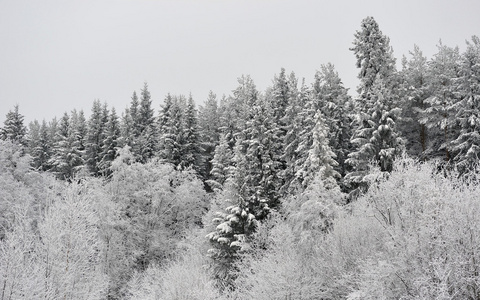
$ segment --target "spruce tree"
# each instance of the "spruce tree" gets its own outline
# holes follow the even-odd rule
[[[271,145],[272,149],[278,161],[278,175],[281,193],[286,193],[286,184],[291,179],[291,175],[288,170],[288,165],[291,161],[293,153],[286,151],[286,147],[291,143],[291,139],[287,141],[287,135],[291,129],[291,125],[295,116],[287,115],[287,111],[292,108],[291,102],[297,102],[297,80],[293,71],[288,78],[284,68],[282,68],[280,74],[274,76],[272,89],[268,90],[265,97],[271,111],[272,119],[272,124],[275,128],[275,138],[276,144]]]
[[[329,131],[324,119],[323,114],[318,110],[314,117],[315,125],[312,131],[312,144],[308,152],[306,159],[301,167],[297,172],[297,177],[301,180],[302,186],[305,189],[313,182],[316,177],[320,178],[327,189],[332,189],[338,186],[336,180],[342,176],[334,169],[338,164],[335,158],[336,156],[329,145]]]
[[[191,167],[197,171],[199,171],[200,167],[200,160],[199,153],[200,155],[199,141],[197,119],[197,112],[195,108],[195,104],[191,95],[190,95],[188,99],[187,105],[185,111],[183,115],[183,126],[182,130],[183,142],[181,146],[181,160],[180,164],[182,169],[185,169]]]
[[[151,104],[152,104],[151,96],[148,87],[147,83],[145,83],[144,87],[141,91],[141,96],[137,119],[133,124],[137,124],[138,136],[136,140],[137,147],[133,148],[134,152],[136,152],[137,160],[144,163],[153,157],[154,157],[156,150],[156,131],[154,127],[155,123],[154,115],[154,111]]]
[[[24,116],[19,113],[19,106],[15,105],[13,111],[9,111],[6,115],[6,118],[4,122],[4,127],[0,129],[0,137],[4,140],[8,140],[24,145],[26,144],[25,140],[24,140],[27,130],[24,124]]]
[[[116,111],[114,107],[112,107],[107,124],[105,125],[104,132],[104,140],[102,144],[101,160],[99,164],[99,168],[102,175],[107,176],[111,175],[112,172],[110,168],[113,161],[117,156],[118,149],[120,145],[119,141],[120,137],[120,127],[118,117]]]
[[[282,180],[282,186],[280,192],[282,196],[292,192],[290,184],[294,179],[297,168],[296,162],[299,155],[297,149],[300,142],[300,135],[303,123],[302,112],[305,106],[303,94],[298,89],[298,80],[292,71],[288,79],[288,84],[289,100],[288,105],[285,111],[284,121],[285,127],[285,135],[283,139],[283,153],[281,156],[282,161],[284,161],[284,169],[280,171],[279,175]]]
[[[140,102],[137,119],[139,131],[141,133],[146,130],[146,128],[154,123],[154,111],[152,105],[151,95],[148,89],[148,84],[144,82],[144,86],[141,91],[141,95]],[[133,101],[132,104],[133,106]]]
[[[444,161],[449,162],[452,158],[452,147],[451,143],[454,138],[458,136],[459,131],[455,114],[457,103],[460,97],[457,90],[457,85],[454,83],[459,79],[460,63],[460,56],[458,47],[452,48],[444,45],[440,42],[438,46],[438,51],[429,63],[429,85],[432,95],[426,100],[427,106],[423,113],[422,121],[431,131],[432,137],[438,142],[432,146],[433,157],[443,157]]]
[[[348,172],[348,166],[345,162],[349,153],[353,150],[350,141],[352,134],[351,122],[353,121],[351,117],[354,103],[349,95],[333,65],[329,63],[321,66],[321,70],[316,73],[315,77],[315,81],[313,85],[313,90],[318,108],[325,118],[325,123],[329,130],[329,145],[335,154],[336,160],[338,163],[335,170],[343,176]]]
[[[70,156],[71,164],[77,171],[81,169],[84,165],[85,149],[86,127],[86,121],[84,116],[83,111],[78,112],[74,109],[71,114],[70,119],[68,138],[68,143],[70,146]]]
[[[182,113],[182,97],[174,97],[168,94],[166,98],[159,117],[158,124],[159,129],[158,129],[160,136],[158,146],[159,144],[159,157],[165,162],[170,163],[177,167],[181,164],[181,146],[183,143],[183,134],[182,130],[183,126],[182,121],[183,120]]]
[[[93,104],[92,109],[91,115],[88,122],[88,128],[86,142],[86,165],[89,171],[92,175],[97,176],[101,175],[99,164],[101,160],[102,149],[104,138],[105,116],[105,107],[102,108],[102,106],[99,100],[95,100]]]
[[[136,140],[138,136],[137,132],[137,125],[136,125],[138,105],[138,98],[134,90],[131,100],[130,106],[125,108],[125,110],[122,114],[121,121],[121,143],[122,147],[127,145],[132,149]]]
[[[32,158],[32,164],[33,168],[37,170],[39,166],[36,161],[35,156],[36,156],[35,152],[38,147],[40,143],[40,128],[41,128],[40,124],[37,120],[33,120],[35,121],[29,123],[28,128],[28,132],[26,136],[27,152]]]
[[[356,67],[360,69],[358,76],[360,80],[360,84],[357,89],[361,107],[368,97],[367,95],[373,87],[374,83],[377,78],[388,79],[395,71],[395,60],[393,56],[393,51],[390,46],[390,39],[382,33],[378,24],[373,17],[367,17],[361,21],[361,30],[354,33],[354,47],[349,50],[353,51],[357,60]]]
[[[49,136],[48,132],[48,128],[47,124],[44,119],[41,124],[36,120],[29,124],[28,139],[29,154],[32,158],[32,165],[35,170],[46,171],[49,169],[48,162],[51,156],[52,147]]]
[[[299,99],[302,108],[298,114],[298,126],[300,130],[298,133],[295,152],[296,156],[291,167],[295,172],[293,173],[294,177],[290,183],[290,191],[295,192],[303,190],[305,185],[303,183],[304,178],[301,171],[305,166],[308,156],[308,152],[313,146],[313,136],[314,128],[316,123],[315,116],[318,110],[318,106],[316,102],[314,93],[311,88],[307,87],[304,82],[300,90]]]
[[[210,90],[208,97],[203,106],[199,107],[198,115],[199,141],[199,145],[201,153],[201,163],[199,172],[203,179],[206,181],[211,179],[210,173],[212,172],[214,155],[215,155],[215,150],[220,140],[220,115],[216,95]]]
[[[76,131],[78,124],[78,113],[74,110],[71,117],[65,112],[59,123],[57,128],[56,137],[53,148],[53,153],[48,163],[52,166],[51,171],[60,179],[71,180],[77,172],[84,167],[83,153],[79,149],[79,143],[77,138]]]
[[[477,165],[480,157],[480,98],[480,40],[477,36],[473,36],[471,42],[467,42],[467,48],[461,58],[461,68],[459,72],[460,77],[456,83],[458,92],[460,93],[460,100],[456,106],[455,118],[460,123],[460,132],[457,138],[452,142],[453,148],[452,150],[455,156],[454,160],[461,171],[465,172]]]
[[[403,58],[403,68],[401,75],[403,79],[404,91],[405,94],[402,103],[402,119],[399,127],[405,140],[407,153],[415,157],[419,157],[423,160],[429,157],[431,152],[430,139],[426,125],[422,121],[423,116],[422,112],[428,107],[426,101],[431,95],[429,84],[427,58],[423,54],[419,47],[415,45],[413,50],[410,54],[410,59]]]
[[[137,137],[138,137],[140,131],[139,118],[140,113],[139,112],[139,104],[138,97],[136,93],[136,91],[134,91],[132,95],[131,100],[129,111],[129,114],[132,121],[132,137],[136,138]]]
[[[224,185],[226,181],[231,175],[231,170],[233,155],[232,149],[230,149],[227,138],[222,134],[219,144],[215,148],[214,152],[214,156],[211,162],[211,166],[212,165],[209,178],[206,182],[210,189],[214,191],[218,191],[222,190]]]
[[[355,197],[359,193],[365,191],[368,183],[365,177],[368,173],[369,164],[373,162],[378,165],[382,172],[391,172],[393,168],[393,162],[396,156],[400,155],[403,150],[403,140],[400,135],[396,126],[396,122],[400,116],[401,109],[397,107],[398,103],[398,98],[384,82],[380,79],[376,81],[369,94],[369,99],[371,102],[371,107],[365,112],[361,112],[357,117],[357,124],[359,124],[352,139],[352,143],[358,147],[357,150],[349,154],[347,161],[353,168],[353,171],[347,174],[345,178],[346,181],[354,191],[351,196]]]
[[[351,199],[366,190],[368,184],[365,177],[368,173],[368,166],[371,161],[375,162],[383,172],[391,172],[394,158],[399,154],[402,148],[402,142],[395,124],[399,117],[401,112],[399,100],[399,84],[395,68],[395,62],[389,42],[389,38],[381,32],[375,20],[370,16],[362,21],[361,28],[355,35],[353,51],[357,59],[357,67],[361,69],[359,74],[360,84],[357,90],[359,95],[356,101],[356,126],[351,141],[356,147],[348,156],[346,162],[352,167],[352,171],[347,174],[344,181],[349,189],[353,191],[350,193]]]
[[[207,236],[211,242],[213,247],[209,252],[215,263],[216,273],[221,282],[225,285],[231,284],[235,273],[233,267],[240,250],[247,248],[257,222],[265,220],[271,210],[279,207],[279,201],[278,158],[273,150],[276,143],[277,133],[274,125],[272,110],[268,102],[261,98],[251,78],[246,76],[239,78],[239,85],[234,94],[235,98],[244,105],[246,119],[242,130],[235,133],[235,141],[233,161],[230,176],[226,181],[224,191],[219,194],[224,203],[213,222],[216,226],[215,230]],[[227,140],[223,140],[221,148],[228,149]]]
[[[215,227],[214,231],[210,232],[206,237],[209,240],[212,247],[208,251],[208,255],[214,261],[213,269],[215,278],[220,289],[225,290],[232,289],[235,278],[238,271],[235,267],[243,251],[248,249],[248,243],[257,226],[257,222],[254,215],[250,210],[244,189],[245,185],[241,173],[237,172],[235,176],[228,179],[225,185],[225,190],[218,195],[221,202],[222,210],[216,212],[212,222]]]

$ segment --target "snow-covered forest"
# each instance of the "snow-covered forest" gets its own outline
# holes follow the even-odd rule
[[[265,91],[258,91],[251,77],[241,76],[231,95],[219,97],[212,92],[199,108],[191,96],[166,94],[163,103],[154,104],[147,84],[131,96],[130,106],[121,111],[96,99],[88,115],[74,108],[57,119],[25,123],[18,104],[7,114],[0,135],[0,299],[394,299],[480,299],[480,192],[478,160],[480,151],[480,39],[475,36],[468,40],[464,51],[438,42],[438,52],[428,59],[416,45],[398,64],[388,40],[373,17],[366,17],[353,37],[352,49],[360,83],[355,92],[348,92],[332,64],[321,65],[310,83],[281,68]]]

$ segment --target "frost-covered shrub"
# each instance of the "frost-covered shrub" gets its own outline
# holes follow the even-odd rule
[[[420,164],[408,159],[403,159],[397,163],[388,180],[370,188],[364,199],[372,209],[372,216],[380,226],[382,241],[382,248],[372,249],[372,256],[364,263],[356,277],[357,285],[349,296],[350,299],[433,299],[471,299],[479,297],[480,279],[478,272],[478,263],[480,256],[477,250],[480,243],[480,190],[477,182],[470,182],[454,173],[447,176],[435,172],[435,166],[431,164]]]
[[[156,300],[165,299],[188,300],[208,300],[219,299],[218,291],[214,288],[214,283],[206,268],[206,257],[201,253],[194,249],[190,249],[181,257],[172,261],[167,265],[163,267],[156,265],[152,265],[144,272],[135,274],[129,284],[129,299],[135,299]]]
[[[44,282],[46,291],[55,298],[74,299],[103,299],[106,295],[108,280],[101,263],[105,252],[105,245],[100,236],[99,228],[100,220],[96,208],[97,199],[94,192],[87,183],[79,184],[73,183],[66,186],[65,190],[47,211],[44,221],[40,223],[39,228],[41,239],[41,245],[37,248],[43,259],[45,272]]]
[[[112,162],[112,177],[105,187],[109,197],[118,211],[118,215],[113,222],[113,227],[108,236],[112,238],[110,252],[112,256],[109,273],[112,286],[112,293],[119,297],[124,293],[123,288],[135,271],[141,272],[148,269],[150,264],[163,265],[167,260],[176,258],[178,244],[185,236],[187,231],[193,228],[198,227],[207,208],[206,194],[203,188],[203,184],[192,170],[178,171],[172,165],[162,163],[157,160],[152,160],[144,164],[137,163],[128,149],[124,148],[119,151],[119,157]]]

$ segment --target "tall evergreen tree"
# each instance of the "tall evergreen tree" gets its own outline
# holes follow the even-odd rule
[[[219,144],[215,148],[214,152],[214,156],[211,162],[212,165],[209,178],[206,182],[210,189],[214,191],[218,191],[222,190],[224,185],[226,181],[231,175],[233,153],[229,146],[227,138],[222,134]]]
[[[232,289],[234,280],[238,271],[235,268],[235,264],[241,256],[242,250],[248,249],[248,244],[257,225],[257,221],[248,204],[243,177],[241,173],[242,167],[234,176],[229,178],[225,184],[225,189],[219,196],[223,209],[216,212],[213,221],[215,229],[205,237],[209,240],[212,247],[208,251],[209,257],[213,259],[214,276],[220,289],[225,290]]]
[[[105,116],[105,110],[102,106],[99,100],[95,100],[92,107],[92,112],[88,122],[88,128],[86,142],[86,165],[89,171],[92,175],[97,176],[101,175],[99,164],[101,160],[102,149],[104,138]]]
[[[147,127],[153,125],[154,121],[154,111],[152,105],[151,95],[148,89],[148,84],[144,82],[144,86],[141,92],[140,104],[139,107],[137,121],[140,132],[145,131]]]
[[[452,48],[444,45],[440,42],[438,46],[438,53],[435,54],[433,59],[429,63],[429,82],[432,95],[424,101],[429,105],[423,112],[422,122],[429,128],[437,143],[432,146],[433,157],[443,157],[446,162],[452,160],[451,147],[451,142],[457,136],[459,131],[455,114],[456,106],[460,98],[455,83],[458,79],[460,66],[460,56],[458,47]]]
[[[24,124],[24,116],[19,113],[19,106],[15,104],[13,112],[10,110],[7,114],[4,123],[4,127],[0,129],[0,137],[4,140],[9,140],[20,144],[25,146],[25,140],[24,140],[27,130]]]
[[[120,127],[118,117],[116,111],[114,107],[112,107],[108,121],[104,129],[104,140],[102,146],[101,160],[99,164],[99,168],[102,175],[111,175],[111,171],[110,168],[113,161],[117,156],[117,152],[120,145],[119,141],[120,137]]]
[[[215,149],[220,141],[220,114],[218,110],[218,104],[216,96],[211,90],[204,105],[199,107],[198,116],[199,138],[199,145],[201,153],[201,168],[199,173],[205,181],[210,180],[211,178],[210,173],[212,172]]]
[[[318,175],[323,182],[325,187],[331,189],[338,186],[336,180],[342,176],[334,169],[338,164],[335,158],[336,156],[329,145],[329,140],[328,138],[329,132],[322,113],[319,111],[314,115],[315,125],[312,131],[312,144],[308,152],[306,159],[303,164],[297,172],[297,176],[301,181],[304,189],[306,189]]]
[[[399,126],[406,143],[406,151],[411,155],[425,159],[429,157],[430,141],[427,127],[421,121],[422,117],[422,113],[427,107],[426,101],[431,95],[429,86],[427,58],[423,56],[423,54],[419,47],[415,44],[413,52],[409,52],[411,57],[408,61],[404,56],[403,63],[403,69],[401,73],[403,80],[405,95],[402,102],[402,119]]]
[[[36,165],[35,158],[35,151],[40,143],[40,127],[41,129],[40,123],[36,120],[33,121],[28,124],[28,130],[25,140],[26,138],[27,150],[28,154],[32,157],[32,166],[36,169],[38,169],[38,166]]]
[[[470,169],[478,163],[480,156],[480,86],[480,40],[477,36],[473,36],[471,42],[467,42],[467,49],[463,54],[461,60],[461,68],[459,72],[460,77],[456,84],[461,98],[456,107],[455,117],[458,121],[460,125],[460,132],[458,136],[452,143],[453,146],[454,160],[462,171]]]
[[[293,71],[288,78],[284,68],[282,68],[280,74],[274,76],[272,89],[268,90],[265,97],[271,110],[272,120],[272,124],[275,128],[275,138],[276,144],[271,145],[272,149],[278,161],[278,175],[281,193],[285,192],[286,183],[290,180],[288,170],[287,172],[288,165],[291,159],[291,153],[286,150],[287,145],[292,141],[287,141],[287,135],[291,129],[291,125],[293,121],[293,116],[287,114],[288,109],[292,107],[290,104],[297,101],[297,80]]]
[[[361,30],[355,33],[354,47],[350,49],[354,52],[357,60],[356,67],[360,69],[358,76],[360,83],[357,90],[360,97],[360,106],[365,102],[368,97],[367,95],[372,88],[376,79],[379,78],[386,80],[395,72],[395,60],[393,56],[393,51],[390,46],[390,39],[382,33],[378,24],[373,17],[367,17],[361,21]]]
[[[345,176],[345,183],[354,191],[350,194],[353,198],[360,192],[365,191],[367,187],[365,176],[368,172],[368,166],[370,161],[377,163],[382,171],[391,171],[394,157],[400,153],[402,141],[395,124],[401,112],[399,100],[399,84],[395,68],[395,62],[389,42],[389,38],[382,34],[375,20],[370,16],[362,21],[361,28],[355,35],[353,51],[357,59],[357,67],[361,69],[358,77],[361,81],[358,90],[359,96],[356,102],[356,108],[357,112],[356,121],[357,126],[351,140],[357,148],[348,155],[346,162],[354,169]]]
[[[42,171],[46,171],[49,169],[48,162],[51,156],[52,149],[52,145],[49,136],[47,123],[44,119],[41,124],[36,120],[29,124],[28,136],[29,152],[32,158],[32,165],[34,169]]]
[[[200,164],[200,158],[199,156],[200,152],[197,119],[197,112],[195,108],[195,104],[191,95],[190,95],[188,99],[187,105],[185,111],[183,115],[183,127],[182,129],[183,143],[181,146],[181,162],[180,164],[183,169],[190,167],[192,167],[199,172]]]
[[[282,68],[280,74],[275,75],[270,93],[267,97],[271,103],[271,105],[273,112],[273,120],[276,124],[279,129],[279,139],[283,140],[286,133],[286,128],[288,120],[285,119],[286,110],[289,105],[292,96],[290,90],[291,86],[288,79],[284,68]]]
[[[121,123],[120,128],[121,126],[121,143],[122,147],[128,145],[131,150],[134,146],[135,141],[138,136],[137,132],[137,127],[136,123],[138,112],[137,114],[138,108],[138,98],[134,90],[131,100],[130,106],[125,108],[125,110],[122,114]]]
[[[334,153],[338,163],[335,170],[343,176],[348,172],[348,166],[345,162],[349,153],[353,150],[350,140],[352,133],[351,123],[353,121],[351,116],[353,110],[354,104],[333,65],[328,64],[321,66],[321,70],[316,73],[313,88],[314,95],[319,109],[325,118],[325,123],[329,130],[329,144]]]
[[[285,135],[282,142],[283,146],[283,154],[281,155],[281,159],[284,163],[284,169],[280,171],[279,175],[282,180],[282,186],[280,190],[281,195],[283,196],[291,192],[290,187],[290,183],[294,180],[297,169],[296,166],[296,162],[299,154],[298,154],[297,149],[300,142],[300,134],[302,130],[303,119],[302,116],[302,112],[305,106],[303,94],[298,89],[298,80],[292,71],[288,79],[288,86],[289,100],[288,105],[285,111],[284,121],[285,127]],[[302,92],[303,88],[304,83],[302,83]]]
[[[173,164],[176,168],[181,164],[181,148],[183,137],[182,112],[181,99],[178,97],[172,97],[169,93],[166,98],[159,117],[158,124],[160,136],[159,143],[159,156],[164,161]]]
[[[137,160],[144,163],[148,160],[154,157],[156,149],[156,142],[157,140],[155,136],[156,131],[154,127],[155,123],[154,114],[154,109],[152,108],[152,104],[151,95],[148,89],[147,83],[144,83],[144,87],[141,91],[141,96],[137,119],[133,124],[137,124],[138,136],[136,142],[138,145],[138,147],[133,148],[134,152],[137,157]]]
[[[70,119],[68,138],[68,143],[71,149],[70,152],[70,156],[72,163],[78,171],[85,163],[84,161],[85,153],[86,124],[86,122],[83,111],[78,112],[74,109],[71,114]]]
[[[49,165],[52,165],[51,169],[58,178],[70,180],[77,172],[84,167],[84,161],[82,157],[82,154],[79,150],[79,144],[76,134],[76,129],[78,122],[78,115],[76,111],[72,111],[72,118],[65,112],[59,123],[57,129],[56,137],[53,148],[53,154],[49,161]]]
[[[253,82],[248,76],[239,78],[239,87],[234,91],[234,96],[240,103],[244,103],[247,118],[242,131],[238,132],[235,137],[234,156],[230,176],[225,182],[226,187],[220,197],[225,201],[225,206],[218,212],[214,222],[216,229],[208,235],[213,247],[210,251],[210,256],[214,259],[218,278],[226,285],[230,284],[234,273],[232,269],[240,250],[248,245],[249,240],[256,227],[256,222],[264,220],[272,209],[279,207],[279,181],[277,177],[279,168],[278,159],[273,149],[278,136],[274,125],[272,109],[269,103],[260,97]],[[219,149],[228,149],[226,140],[224,139]]]
[[[136,93],[136,91],[134,91],[132,95],[131,100],[129,111],[130,116],[133,123],[132,124],[132,137],[136,138],[139,134],[140,130],[139,119],[140,112],[139,111],[139,102],[138,97]]]
[[[297,123],[300,130],[297,137],[298,141],[295,142],[296,147],[295,152],[295,159],[292,163],[291,168],[294,171],[292,180],[289,185],[292,192],[295,192],[304,188],[302,173],[300,172],[304,167],[308,157],[308,152],[313,146],[313,135],[315,124],[315,116],[319,108],[312,89],[303,82],[300,90],[299,99],[302,109],[299,110]]]

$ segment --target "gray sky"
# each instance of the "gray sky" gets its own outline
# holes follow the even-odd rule
[[[330,62],[334,64],[344,83],[354,93],[357,82],[354,55],[349,49],[362,19],[369,15],[375,18],[384,34],[390,37],[397,61],[417,44],[429,58],[435,51],[440,38],[445,45],[465,47],[465,41],[473,35],[480,35],[480,1],[476,0],[331,1],[285,0],[173,0],[169,1],[125,0],[108,1],[100,0],[0,0],[0,121],[2,126],[6,114],[17,103],[27,121],[53,118],[73,109],[83,109],[88,117],[94,99],[99,99],[116,108],[119,115],[129,103],[133,91],[142,89],[144,80],[148,83],[157,112],[166,94],[192,94],[198,105],[202,104],[211,89],[219,96],[230,93],[237,85],[237,77],[248,73],[261,91],[270,86],[274,75],[283,67],[311,83],[315,72],[323,64]]]

